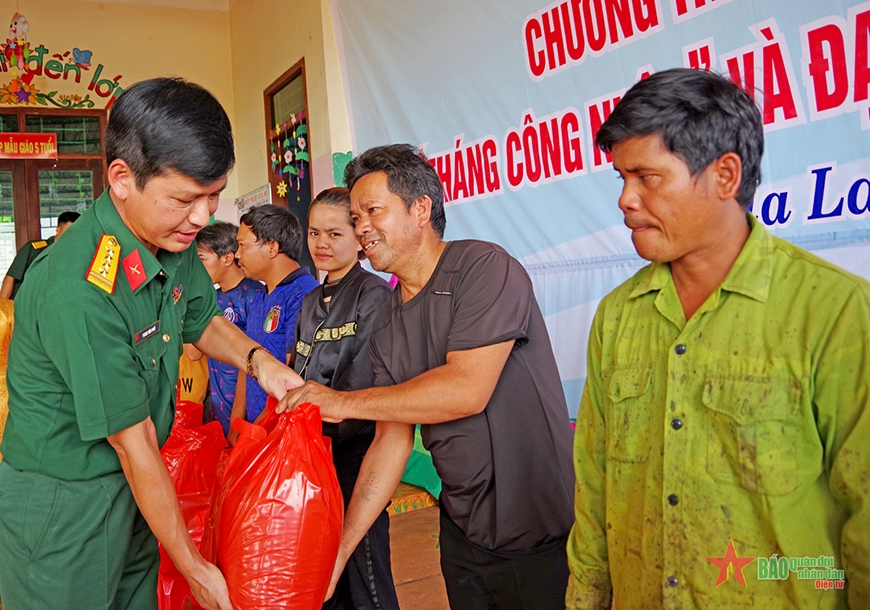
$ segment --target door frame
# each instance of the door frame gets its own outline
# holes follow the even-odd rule
[[[11,171],[13,176],[13,189],[16,247],[19,248],[28,241],[41,238],[41,220],[40,216],[38,174],[39,170],[54,169],[72,170],[79,169],[92,171],[94,199],[100,196],[106,187],[105,178],[106,173],[105,154],[105,129],[107,121],[107,111],[103,109],[81,109],[77,110],[1,107],[0,114],[17,116],[18,133],[26,133],[26,116],[71,116],[75,117],[88,116],[99,118],[100,134],[100,154],[70,153],[58,153],[58,159],[0,159],[0,171]]]

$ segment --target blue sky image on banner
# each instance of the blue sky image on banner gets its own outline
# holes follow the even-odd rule
[[[724,73],[752,94],[762,113],[766,135],[763,177],[751,210],[773,233],[870,280],[870,2],[802,0],[564,0],[549,4],[526,0],[479,0],[436,2],[413,0],[333,0],[355,154],[386,143],[409,142],[422,148],[442,178],[447,209],[446,239],[476,238],[498,243],[521,261],[529,273],[548,326],[566,394],[570,416],[576,417],[586,373],[586,344],[591,321],[600,299],[646,264],[635,253],[616,202],[622,186],[607,157],[593,146],[594,134],[627,89],[644,75],[679,66]]]

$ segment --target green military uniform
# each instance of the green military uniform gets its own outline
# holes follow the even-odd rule
[[[193,247],[179,253],[159,252],[155,258],[124,224],[106,191],[76,223],[76,228],[33,265],[16,304],[16,326],[8,354],[9,417],[1,448],[5,458],[0,467],[0,591],[5,606],[28,608],[156,608],[156,575],[158,560],[156,541],[139,513],[115,451],[105,438],[151,417],[161,446],[168,437],[173,419],[174,396],[182,344],[197,341],[214,316],[220,316],[213,286]]]
[[[50,245],[54,242],[56,236],[52,236],[44,240],[31,240],[19,249],[6,273],[6,276],[13,278],[14,282],[10,298],[14,299],[24,279],[26,272],[37,257],[40,254]]]

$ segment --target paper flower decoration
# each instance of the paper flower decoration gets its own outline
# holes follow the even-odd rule
[[[285,197],[288,190],[288,186],[283,180],[276,186],[276,190],[279,197]]]

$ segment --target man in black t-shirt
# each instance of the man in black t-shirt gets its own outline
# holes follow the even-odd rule
[[[288,395],[279,408],[289,408],[307,401],[320,405],[324,420],[364,419],[422,425],[421,434],[444,485],[441,500],[441,564],[452,608],[563,608],[568,575],[565,544],[573,519],[572,436],[563,392],[550,341],[527,274],[520,264],[497,245],[479,241],[443,242],[445,221],[442,185],[432,165],[410,144],[371,148],[349,164],[344,178],[351,189],[352,215],[357,235],[374,269],[394,274],[400,283],[375,320],[371,348],[376,388],[340,393],[310,382]],[[365,458],[347,515],[338,564],[364,533],[393,492],[405,465],[385,434],[375,440]]]

